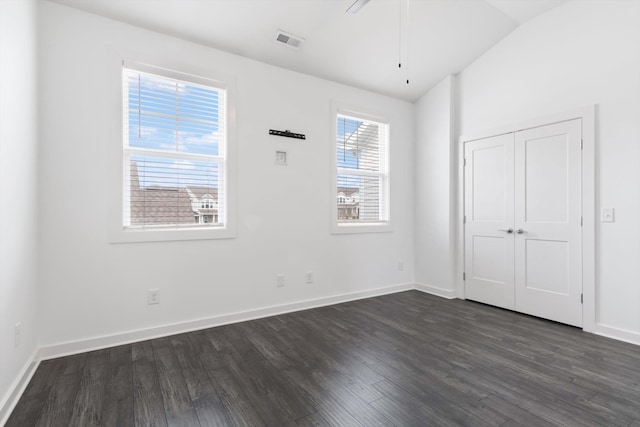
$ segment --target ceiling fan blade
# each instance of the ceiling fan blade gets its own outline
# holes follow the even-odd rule
[[[356,0],[347,10],[346,12],[349,13],[354,14],[356,13],[370,1],[368,0]]]

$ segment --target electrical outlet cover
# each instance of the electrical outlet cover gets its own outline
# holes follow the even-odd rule
[[[614,222],[615,220],[615,213],[614,208],[602,208],[601,213],[601,222]]]
[[[148,292],[148,305],[152,305],[159,304],[159,289],[149,289]]]
[[[284,151],[276,151],[276,154],[275,159],[276,165],[280,165],[285,166],[287,165],[287,153]]]

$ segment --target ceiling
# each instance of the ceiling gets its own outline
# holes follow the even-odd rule
[[[567,0],[372,0],[356,14],[345,13],[354,0],[51,0],[73,7],[152,30],[189,40],[288,69],[343,83],[414,102],[447,75],[459,72],[522,23]],[[277,29],[305,38],[305,42],[299,50],[275,43],[273,37]],[[402,31],[399,23],[401,14],[403,22]],[[400,54],[403,66],[398,68]]]

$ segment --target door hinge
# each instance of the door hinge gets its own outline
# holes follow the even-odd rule
[[[583,294],[581,294],[581,303],[582,305],[584,301],[583,300]]]
[[[463,218],[463,223],[466,223],[467,219],[466,220],[466,215],[464,215]]]
[[[581,226],[583,226],[583,218],[581,215]]]
[[[465,157],[463,160],[463,167],[466,167],[467,161]]]
[[[583,139],[581,139],[581,150],[583,150]]]
[[[467,273],[463,272],[463,281],[467,280],[466,279],[466,274]]]

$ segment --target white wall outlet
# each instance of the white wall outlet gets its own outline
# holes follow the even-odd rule
[[[14,332],[14,345],[17,349],[21,344],[21,322],[17,322],[15,325]]]
[[[314,275],[313,271],[307,271],[305,274],[305,283],[310,284],[314,282]]]
[[[398,271],[404,271],[405,266],[403,261],[399,261],[398,264]]]
[[[151,305],[160,304],[159,295],[160,290],[158,289],[149,289],[148,292],[148,305]]]
[[[615,220],[615,212],[614,208],[602,208],[601,211],[601,222],[614,222]]]
[[[276,151],[275,156],[275,161],[276,165],[280,165],[285,166],[287,165],[287,152],[283,151]]]
[[[276,286],[279,287],[284,287],[285,285],[285,275],[283,274],[277,274],[276,277]]]

